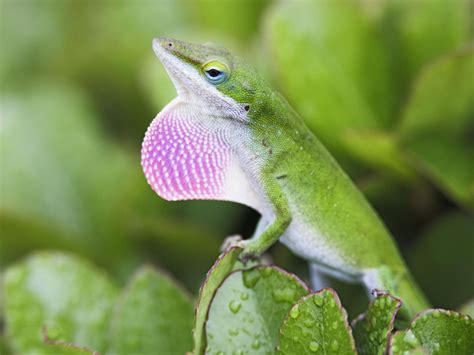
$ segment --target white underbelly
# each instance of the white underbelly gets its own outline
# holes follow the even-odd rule
[[[315,227],[301,221],[299,217],[294,215],[292,222],[279,240],[290,249],[295,254],[308,261],[319,265],[322,270],[337,277],[350,278],[356,278],[360,275],[361,271],[354,268],[348,260],[341,255],[338,250],[327,242],[330,237],[322,235]]]

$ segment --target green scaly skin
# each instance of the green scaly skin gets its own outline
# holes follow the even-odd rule
[[[425,298],[408,271],[389,232],[361,193],[324,147],[280,94],[275,91],[256,71],[224,49],[208,45],[197,45],[169,39],[159,39],[154,42],[155,50],[173,79],[173,70],[190,70],[196,74],[177,85],[187,87],[183,98],[203,96],[198,87],[215,87],[220,94],[233,100],[238,107],[246,106],[248,110],[243,120],[227,117],[223,111],[221,120],[209,120],[212,124],[211,129],[224,131],[228,125],[232,125],[236,135],[234,150],[251,185],[262,202],[262,220],[253,239],[236,242],[244,248],[243,258],[260,255],[279,239],[298,255],[306,259],[323,272],[350,281],[363,283],[370,292],[374,289],[389,292],[403,300],[402,312],[407,319],[429,306]],[[222,62],[228,67],[228,77],[224,82],[214,85],[206,81],[203,68],[211,60]],[[207,104],[219,106],[215,97],[207,95],[203,99]],[[170,62],[161,58],[169,55],[175,59]]]

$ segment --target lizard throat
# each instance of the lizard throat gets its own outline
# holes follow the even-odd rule
[[[217,131],[208,129],[205,124],[196,117],[187,105],[176,102],[172,102],[154,119],[147,131],[143,142],[141,155],[142,159],[142,167],[149,184],[158,195],[167,200],[219,199],[223,196],[227,176],[226,172],[230,159],[230,148],[223,136]]]

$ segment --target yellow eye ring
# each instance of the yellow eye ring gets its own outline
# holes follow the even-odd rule
[[[229,76],[229,69],[225,64],[217,60],[213,60],[206,63],[202,66],[202,70],[205,77],[210,83],[216,85],[221,84],[227,80]]]

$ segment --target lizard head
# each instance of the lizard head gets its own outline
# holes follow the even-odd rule
[[[153,49],[165,68],[176,88],[178,95],[184,98],[189,102],[194,101],[206,105],[218,116],[226,118],[233,118],[245,122],[249,121],[248,114],[256,97],[256,89],[259,85],[259,77],[256,72],[224,48],[209,44],[202,45],[192,44],[168,38],[158,38],[153,40]]]
[[[240,166],[236,151],[251,135],[246,128],[250,125],[253,105],[257,101],[254,88],[261,79],[255,72],[226,50],[212,45],[196,45],[170,39],[160,38],[153,41],[153,48],[175,86],[178,96],[162,109],[149,126],[142,145],[142,167],[149,184],[162,198],[172,201],[198,199],[236,201],[253,207],[257,206],[254,192],[249,186]]]

